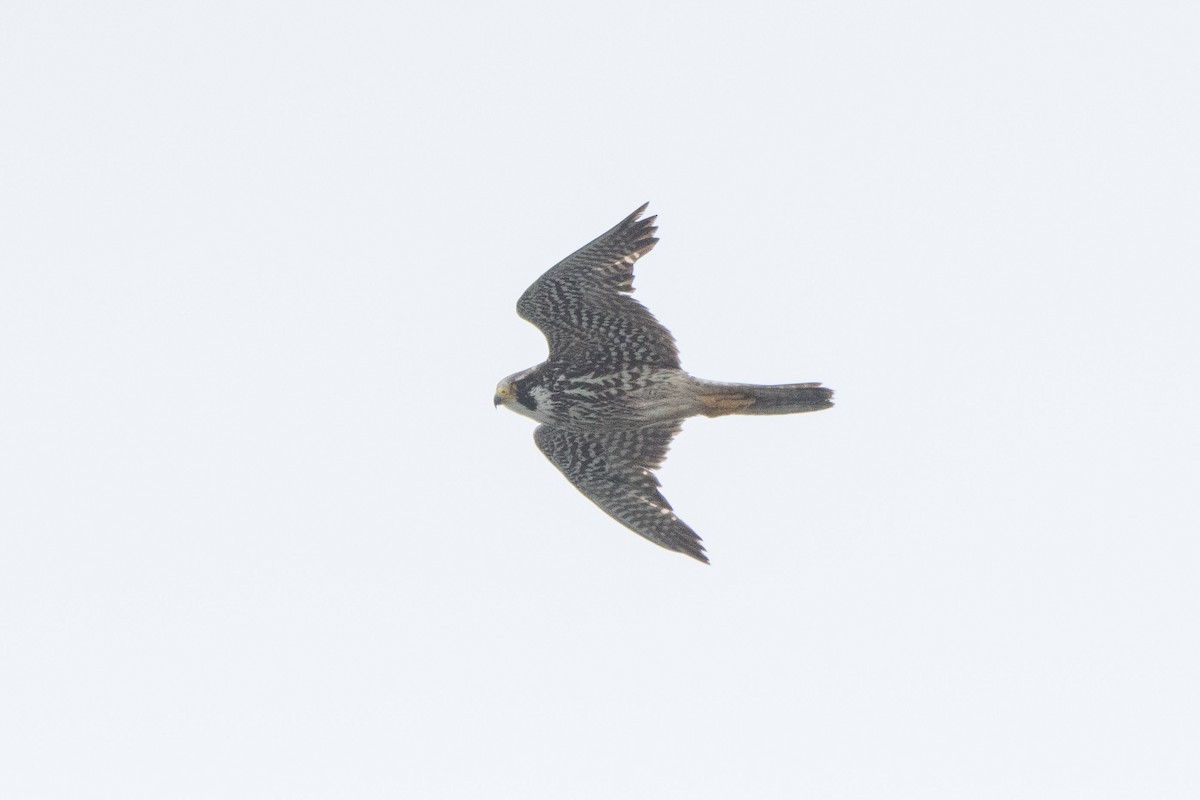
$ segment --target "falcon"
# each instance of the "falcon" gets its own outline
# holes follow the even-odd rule
[[[817,411],[831,407],[832,391],[816,382],[766,386],[696,379],[682,369],[673,335],[639,302],[631,297],[634,264],[657,244],[655,215],[642,219],[646,203],[608,231],[549,269],[524,292],[517,304],[517,313],[542,331],[550,347],[547,361],[504,378],[497,386],[493,403],[540,422],[533,435],[539,449],[581,493],[621,524],[654,543],[708,563],[700,537],[678,517],[661,492],[654,471],[663,463],[672,438],[680,431],[683,420],[692,416],[775,415]]]

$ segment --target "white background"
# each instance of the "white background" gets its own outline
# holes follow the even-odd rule
[[[0,790],[4,798],[1194,798],[1200,795],[1199,477],[1200,15],[1193,3],[674,3],[7,3],[0,10]],[[638,295],[678,337],[686,369],[706,378],[762,382],[821,381],[837,389],[837,408],[816,415],[689,421],[662,473],[666,496],[706,540],[711,568],[654,547],[608,519],[569,486],[532,445],[530,421],[491,407],[495,381],[545,357],[542,337],[514,313],[515,298],[545,269],[649,199],[663,241],[638,267]]]

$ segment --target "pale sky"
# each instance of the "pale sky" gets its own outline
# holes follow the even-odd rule
[[[558,798],[1194,798],[1200,795],[1200,375],[1200,105],[1200,10],[1186,2],[593,4],[8,2],[0,10],[0,707],[0,798]],[[711,567],[655,547],[608,518],[574,490],[533,446],[531,421],[491,406],[497,380],[545,358],[545,340],[513,310],[518,295],[546,269],[648,200],[662,241],[637,267],[637,296],[676,334],[685,369],[708,379],[770,383],[820,381],[837,390],[837,407],[815,415],[688,421],[661,474],[666,497],[706,541]]]

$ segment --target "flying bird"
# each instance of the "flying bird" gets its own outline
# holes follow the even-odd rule
[[[621,524],[662,547],[708,562],[700,537],[678,517],[660,491],[654,471],[663,463],[672,438],[680,431],[683,420],[692,416],[771,415],[817,411],[831,407],[833,391],[815,382],[767,386],[696,379],[682,369],[673,335],[639,302],[631,297],[634,264],[657,244],[655,216],[642,218],[646,203],[608,231],[549,269],[524,292],[517,304],[517,313],[542,331],[549,344],[547,361],[504,378],[497,386],[493,402],[540,422],[533,435],[537,446],[580,492]]]

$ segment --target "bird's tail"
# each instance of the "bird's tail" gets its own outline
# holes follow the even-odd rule
[[[823,387],[818,383],[805,383],[778,385],[760,385],[717,382],[698,380],[697,385],[700,391],[698,396],[703,415],[713,417],[731,414],[758,415],[775,415],[819,411],[832,406],[833,390]]]

